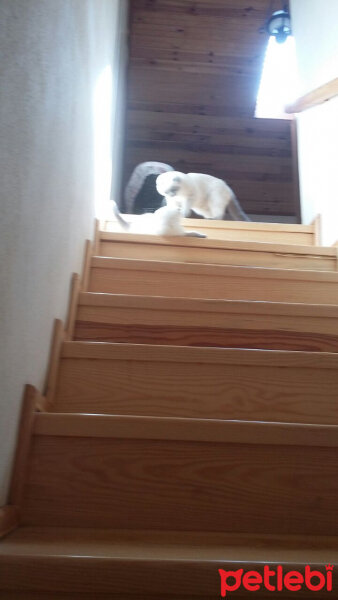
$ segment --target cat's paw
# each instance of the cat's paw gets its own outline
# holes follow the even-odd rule
[[[207,238],[207,236],[206,234],[194,231],[188,231],[190,232],[185,232],[185,236],[192,237],[203,238]]]

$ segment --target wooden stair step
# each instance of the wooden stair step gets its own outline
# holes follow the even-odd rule
[[[310,225],[275,223],[241,222],[236,222],[219,220],[197,219],[183,219],[183,226],[188,230],[195,230],[206,234],[209,239],[266,242],[307,245],[308,246],[316,245],[316,227],[315,223]],[[121,233],[121,227],[115,219],[111,221],[106,221],[103,226],[103,233]],[[131,222],[137,220],[138,215],[124,215],[125,219]]]
[[[263,564],[269,564],[272,570],[276,564],[284,564],[286,570],[298,570],[303,572],[306,565],[313,565],[322,572],[326,574],[325,566],[329,561],[333,566],[333,589],[337,586],[338,540],[334,537],[251,535],[230,535],[216,532],[212,533],[153,531],[145,530],[135,531],[63,528],[22,527],[6,538],[0,546],[0,580],[1,598],[8,600],[15,598],[19,600],[42,600],[52,598],[72,600],[95,598],[121,600],[167,598],[171,600],[208,600],[220,598],[220,578],[217,569],[236,570],[240,567],[246,571],[255,570],[262,574]],[[296,593],[301,598],[309,598],[309,593],[306,589]],[[270,597],[272,593],[261,590],[259,597]],[[278,597],[287,598],[287,592],[278,592]],[[232,596],[243,598],[240,589]],[[314,597],[322,598],[317,591]],[[252,592],[247,592],[247,597],[251,597]]]
[[[337,390],[338,386],[338,355],[331,353],[315,353],[283,351],[207,348],[85,342],[65,342],[62,347],[54,409],[58,412],[78,412],[231,419],[338,424]]]
[[[46,436],[75,437],[135,439],[198,442],[272,445],[322,447],[334,448],[338,447],[338,426],[322,425],[230,420],[165,417],[149,417],[120,415],[65,413],[38,413],[34,418],[33,434]]]
[[[273,268],[330,271],[336,272],[338,265],[337,247],[320,247],[260,242],[228,241],[179,237],[165,238],[158,236],[121,233],[108,233],[100,232],[99,255],[109,257],[178,262],[190,263],[252,266]]]
[[[58,415],[41,413],[36,416],[22,505],[22,522],[26,525],[143,529],[189,530],[287,534],[338,535],[338,427],[291,424],[212,422],[208,420],[123,417],[100,415]]]
[[[80,293],[76,318],[74,339],[80,341],[90,341],[172,345],[278,349],[337,352],[338,348],[338,306],[263,302],[134,296],[114,294]]]
[[[78,594],[77,593],[57,592],[20,592],[4,591],[1,596],[2,600],[93,600],[93,593],[82,592]],[[94,600],[158,600],[158,594],[153,595],[146,592],[145,594],[102,594],[95,592]],[[217,595],[204,595],[178,594],[161,595],[161,600],[220,600],[219,589]],[[245,596],[241,594],[236,593],[236,600],[244,600],[251,599],[252,594],[247,592]],[[328,600],[333,594],[326,592],[324,596],[316,594],[316,600]],[[284,599],[294,599],[294,593],[291,592],[287,595],[283,592],[278,595]],[[309,596],[299,592],[298,597],[308,600]],[[259,598],[267,598],[272,597],[263,592]],[[326,572],[322,569],[324,573]]]
[[[282,302],[313,304],[338,304],[338,273],[315,271],[305,271],[286,269],[273,269],[258,267],[228,266],[154,261],[149,260],[123,259],[104,257],[94,257],[91,262],[88,292],[175,297]]]

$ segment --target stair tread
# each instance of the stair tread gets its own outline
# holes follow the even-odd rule
[[[54,413],[38,413],[35,417],[33,432],[36,435],[71,437],[91,437],[157,440],[183,440],[189,442],[227,443],[271,445],[290,445],[328,447],[338,447],[338,426],[306,423],[288,423],[200,418],[168,417],[110,414]]]
[[[174,236],[167,237],[152,235],[138,234],[134,234],[123,232],[100,232],[100,241],[124,242],[122,241],[138,244],[151,244],[155,246],[162,246],[160,245],[194,248],[210,248],[224,250],[247,250],[253,252],[279,252],[287,254],[322,256],[327,256],[336,258],[337,254],[336,248],[331,246],[322,246],[304,245],[285,243],[276,243],[269,241],[258,241],[228,240],[209,238],[182,237]]]
[[[314,352],[287,350],[277,350],[234,348],[197,347],[142,344],[121,344],[112,342],[80,341],[65,341],[62,346],[61,353],[61,358],[85,358],[115,360],[122,360],[131,359],[154,362],[163,360],[171,362],[184,362],[220,364],[220,363],[248,365],[264,364],[265,366],[288,367],[301,368],[299,367],[338,369],[338,353],[324,352]]]
[[[333,585],[335,590],[335,570],[338,563],[338,537],[254,535],[165,531],[106,530],[94,528],[62,528],[22,527],[6,538],[0,545],[0,559],[1,587],[5,588],[4,597],[41,598],[49,597],[49,591],[56,597],[78,598],[93,597],[123,599],[165,597],[180,600],[196,598],[204,599],[219,598],[220,590],[219,568],[238,569],[239,565],[246,570],[256,569],[262,573],[264,563],[272,568],[277,564],[285,565],[286,571],[293,569],[303,570],[306,565],[314,565],[323,571],[328,562],[334,566]],[[20,590],[23,595],[13,596],[9,590]],[[279,596],[289,598],[293,595],[284,590]],[[239,592],[239,598],[248,597]],[[301,599],[308,597],[300,592]]]
[[[226,311],[241,314],[244,309],[246,313],[259,314],[273,314],[321,316],[338,317],[338,306],[330,304],[310,304],[286,302],[243,300],[214,299],[169,297],[123,294],[91,292],[83,292],[79,294],[79,306],[83,305],[100,306],[117,306],[135,308],[144,308],[148,307],[154,310],[158,309],[173,310],[197,310],[205,312],[221,312]]]
[[[311,270],[333,272],[337,271],[337,249],[333,247],[320,247],[280,243],[273,241],[256,241],[224,240],[208,238],[204,239],[177,237],[164,238],[159,236],[149,235],[137,235],[125,233],[108,234],[99,240],[97,254],[103,257],[128,258],[163,261],[177,261],[188,264],[193,263],[228,265],[258,266],[270,268]]]
[[[182,220],[182,225],[188,230],[193,230],[198,231],[207,235],[209,240],[240,241],[245,241],[280,243],[284,243],[301,246],[316,246],[315,224],[307,225],[288,223],[244,222],[239,222],[204,219],[191,219],[187,218]],[[119,234],[123,234],[133,235],[123,231],[117,221],[110,221],[101,227],[99,234],[104,242],[105,236]],[[129,222],[134,222],[138,220],[141,215],[125,215],[125,220]],[[152,235],[152,239],[161,239],[160,237]]]
[[[286,223],[246,221],[236,221],[213,219],[203,219],[183,218],[182,223],[184,227],[207,228],[227,230],[235,229],[250,230],[284,231],[313,233],[314,229],[314,225],[312,224],[308,225],[295,223]],[[105,223],[106,230],[101,230],[102,233],[106,233],[108,227],[120,227],[116,219],[106,220]],[[129,221],[134,221],[138,219],[140,215],[126,214],[123,216]]]
[[[230,534],[214,532],[189,532],[138,530],[112,530],[100,529],[37,527],[24,526],[11,533],[0,544],[0,558],[6,556],[18,557],[31,556],[55,557],[66,556],[70,558],[88,557],[108,559],[138,559],[156,561],[212,561],[252,563],[259,562],[280,562],[298,564],[329,562],[333,564],[338,564],[338,537],[330,536],[313,536],[254,534]]]
[[[192,263],[186,263],[171,261],[166,261],[148,260],[132,258],[119,258],[99,256],[93,256],[91,262],[92,267],[108,269],[121,268],[128,270],[146,271],[173,272],[177,271],[187,273],[213,275],[224,277],[228,274],[232,276],[243,276],[256,278],[262,275],[269,278],[280,279],[312,280],[338,282],[338,273],[330,271],[322,271],[294,269],[284,269],[268,267],[236,265],[224,265],[201,263],[196,262]]]

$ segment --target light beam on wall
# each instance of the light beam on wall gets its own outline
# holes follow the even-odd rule
[[[272,118],[289,119],[293,117],[285,113],[285,106],[293,102],[299,94],[295,46],[295,39],[290,35],[283,44],[279,44],[272,35],[269,40],[266,52],[256,106],[255,116],[259,118]]]

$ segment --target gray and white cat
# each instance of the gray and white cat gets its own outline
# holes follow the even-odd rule
[[[156,182],[156,186],[159,193],[164,196],[168,206],[177,207],[181,210],[183,216],[187,218],[192,210],[199,215],[211,219],[224,219],[226,211],[233,220],[249,221],[250,220],[241,207],[232,189],[222,180],[206,174],[194,173],[185,174],[177,171],[169,171],[158,176]]]
[[[123,218],[118,210],[117,206],[114,201],[113,206],[114,212],[117,219],[122,228],[129,233],[136,234],[167,236],[183,236],[203,238],[207,237],[206,235],[195,231],[185,231],[181,222],[182,216],[177,206],[164,206],[152,213],[148,213],[138,216],[136,220],[130,223]]]

